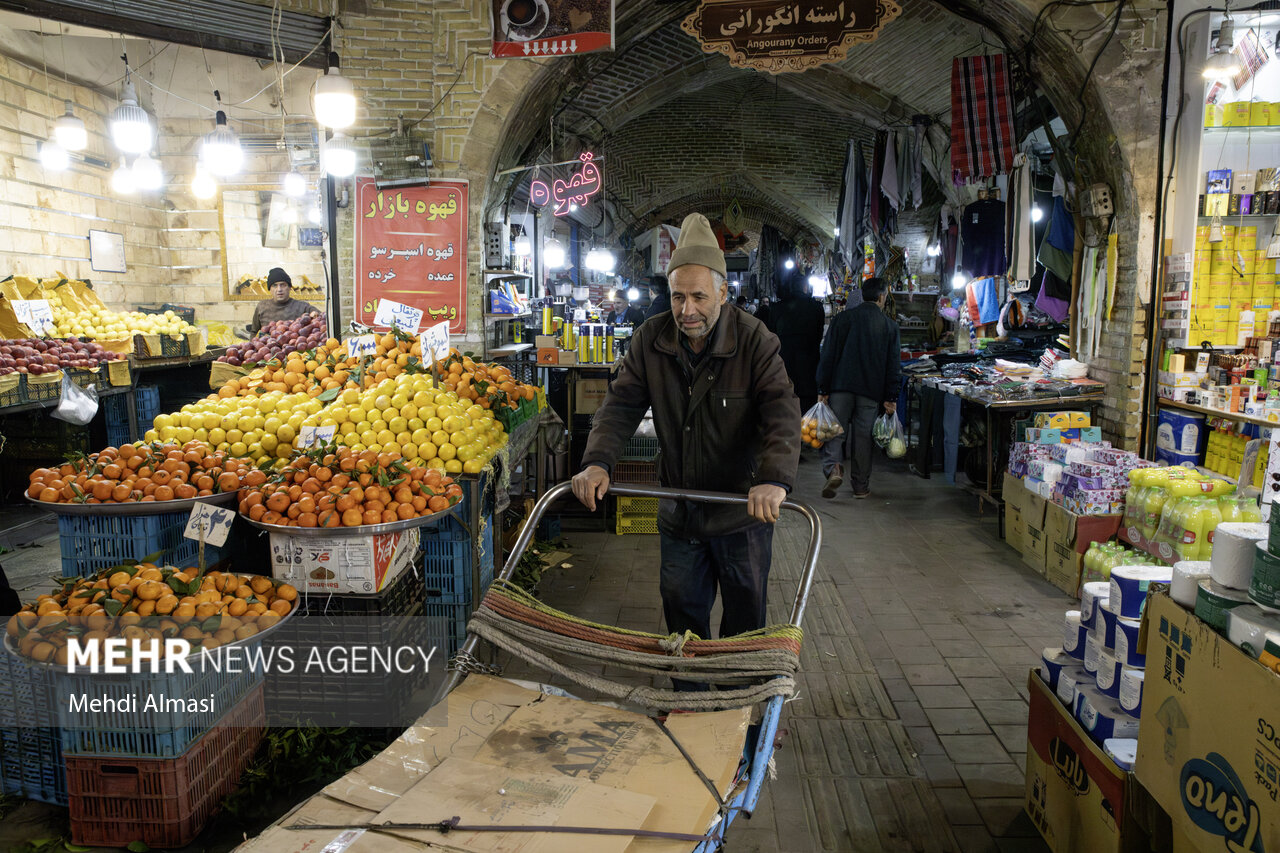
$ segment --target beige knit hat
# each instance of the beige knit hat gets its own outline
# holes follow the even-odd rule
[[[724,254],[707,218],[701,213],[692,213],[684,219],[676,248],[672,252],[667,268],[668,275],[678,267],[688,264],[698,264],[709,268],[725,276],[727,272]]]

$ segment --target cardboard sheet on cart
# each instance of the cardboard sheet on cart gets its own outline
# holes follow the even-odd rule
[[[337,830],[297,831],[280,827],[331,824],[359,827],[392,821],[433,822],[457,815],[466,802],[452,799],[466,781],[489,793],[485,808],[508,804],[496,791],[521,785],[563,805],[543,816],[562,825],[601,826],[696,833],[706,831],[716,814],[716,802],[669,738],[647,717],[599,705],[540,694],[499,679],[472,675],[448,696],[448,725],[411,727],[384,752],[331,785],[242,849],[259,853],[299,853],[336,844],[341,853],[374,853],[366,838],[387,836],[386,829],[353,837]],[[750,713],[741,710],[671,716],[667,727],[717,789],[726,794],[736,773]],[[381,847],[375,853],[399,853],[401,843],[418,850],[533,851],[605,850],[605,836],[549,834],[476,833],[475,846],[463,846],[461,834],[415,833],[413,839],[400,832],[394,852]],[[627,853],[663,853],[688,850],[689,843],[618,835]],[[498,835],[517,846],[491,846]]]

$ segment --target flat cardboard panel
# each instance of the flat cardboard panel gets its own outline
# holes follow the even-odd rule
[[[1029,677],[1029,709],[1025,809],[1051,849],[1057,853],[1117,853],[1126,849],[1122,835],[1133,834],[1125,825],[1126,775],[1095,745],[1040,678],[1036,670],[1031,670]]]
[[[1195,849],[1261,852],[1280,849],[1280,679],[1163,593],[1148,599],[1147,664],[1136,776],[1172,819],[1175,828],[1186,836]]]
[[[1004,537],[1009,546],[1021,552],[1023,543],[1026,537],[1026,523],[1018,507],[1006,503],[1005,512],[1005,524]]]
[[[1006,472],[1003,479],[1001,496],[1007,508],[1013,507],[1024,513],[1027,507],[1027,499],[1031,494],[1026,488],[1021,478],[1016,477]]]
[[[1047,541],[1045,533],[1046,506],[1048,502],[1039,495],[1028,493],[1026,500],[1026,507],[1023,512],[1023,518],[1026,523],[1026,536],[1020,547],[1020,551],[1026,564],[1043,576],[1046,569],[1046,549]]]
[[[601,378],[579,378],[575,384],[575,395],[574,410],[575,414],[591,414],[598,410],[602,404],[608,389],[608,380]]]

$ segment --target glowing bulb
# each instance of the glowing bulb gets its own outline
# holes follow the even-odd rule
[[[1043,219],[1044,213],[1042,208],[1035,204],[1031,209],[1030,216],[1032,222],[1039,222]]]
[[[225,112],[220,110],[216,114],[214,131],[205,136],[201,146],[200,161],[214,176],[225,177],[233,175],[240,171],[243,161],[243,152],[238,137],[228,126]]]
[[[794,269],[796,264],[794,260],[790,258],[787,258],[784,263],[785,269],[790,270]]]
[[[632,302],[638,301],[640,295],[638,289],[634,287],[630,287],[627,291],[627,299]]]
[[[130,154],[140,154],[149,150],[152,146],[153,132],[149,116],[138,104],[135,88],[131,82],[125,82],[120,103],[112,114],[109,123],[109,128],[114,145],[123,152]]]
[[[833,228],[833,232],[834,236],[840,236],[840,228],[837,226]]]
[[[293,170],[283,177],[283,190],[289,196],[297,198],[303,196],[306,191],[306,182],[302,175]]]
[[[571,203],[569,209],[570,212],[576,212],[579,210],[579,206],[575,203]]]
[[[1234,20],[1228,15],[1221,23],[1216,47],[1214,52],[1207,60],[1203,70],[1204,79],[1218,81],[1223,83],[1232,78],[1242,70],[1240,62],[1234,53]]]
[[[585,260],[585,264],[588,269],[604,273],[612,273],[616,265],[616,259],[611,251],[601,248],[594,248],[589,251]]]
[[[333,137],[325,142],[322,151],[322,165],[326,172],[334,177],[341,178],[349,177],[354,173],[356,165],[356,151],[349,139],[340,133],[335,133]]]
[[[121,195],[129,195],[135,192],[137,188],[136,180],[131,169],[122,156],[117,168],[112,172],[110,183],[112,191]]]
[[[47,171],[64,171],[69,167],[70,158],[66,149],[56,142],[47,140],[39,145],[39,157],[42,167]]]
[[[564,268],[566,264],[566,254],[564,246],[555,239],[551,239],[544,244],[543,251],[543,260],[546,267],[551,270],[556,270]]]
[[[926,247],[926,254],[931,257],[937,257],[941,252],[941,248],[939,244],[932,244]],[[1034,219],[1034,212],[1033,217]]]
[[[191,191],[196,198],[203,199],[209,199],[214,197],[217,192],[217,184],[214,178],[205,170],[198,166],[191,182]]]
[[[148,153],[144,153],[136,159],[131,170],[138,189],[145,192],[157,191],[163,186],[164,178],[160,163]]]
[[[530,239],[527,235],[522,234],[513,241],[513,250],[516,255],[522,257],[527,257],[532,254],[532,243]]]
[[[808,283],[811,289],[816,291],[825,287],[827,282],[825,277],[814,274],[808,277]]]
[[[322,220],[322,212],[318,203],[310,207],[307,214],[309,222],[314,225],[319,225]]]
[[[87,133],[84,122],[73,113],[71,100],[65,100],[65,113],[54,121],[53,135],[58,144],[68,151],[76,151],[84,149],[87,144]]]
[[[953,289],[962,289],[968,284],[968,278],[962,273],[958,272],[953,275],[952,284]]]
[[[313,101],[314,111],[317,122],[326,127],[337,129],[345,128],[354,123],[357,105],[353,84],[339,73],[339,59],[336,51],[329,54],[329,64],[325,74],[316,80]]]

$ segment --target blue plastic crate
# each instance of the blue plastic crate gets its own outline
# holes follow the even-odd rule
[[[30,727],[47,726],[54,722],[52,714],[52,669],[45,666],[28,665],[24,659],[0,646],[0,727]]]
[[[192,673],[172,672],[115,674],[55,672],[54,689],[63,755],[126,756],[140,758],[171,758],[184,754],[190,745],[216,725],[218,721],[263,682],[265,674],[246,665],[243,657],[237,657],[235,666],[224,667],[224,671],[192,661]],[[136,696],[136,708],[124,711],[74,712],[67,703],[67,696],[84,694],[89,697],[116,700]],[[210,711],[185,712],[177,707],[147,710],[144,705],[147,696],[161,697],[167,700],[214,699]],[[253,643],[245,650],[252,655]]]
[[[108,445],[115,446],[130,442],[127,401],[127,394],[117,394],[104,398],[103,403],[105,414]],[[134,389],[136,424],[140,435],[150,428],[160,409],[160,395],[158,386],[139,386]]]
[[[57,729],[49,727],[0,729],[0,792],[62,806],[68,805],[68,798],[65,768]]]
[[[451,659],[466,639],[466,626],[470,607],[470,603],[445,603],[428,599],[424,607],[424,614],[427,624],[426,641],[435,644],[439,654]]]
[[[472,599],[472,542],[466,531],[458,522],[450,520],[435,531],[423,530],[421,536],[421,550],[423,554],[423,572],[426,600],[436,602],[467,604]]]
[[[183,535],[189,516],[188,511],[147,516],[58,516],[63,577],[84,577],[121,564],[128,560],[139,560],[159,552],[164,563],[177,566],[193,565],[198,556],[199,546],[196,540],[186,539]],[[206,545],[206,564],[216,562],[220,550]]]

